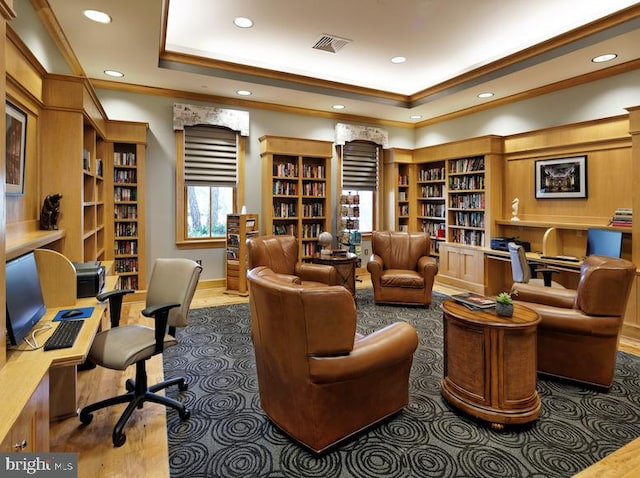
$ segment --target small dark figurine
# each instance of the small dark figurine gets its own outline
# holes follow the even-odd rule
[[[58,218],[60,211],[60,201],[63,196],[61,194],[57,193],[46,196],[41,212],[40,221],[40,230],[58,230]]]

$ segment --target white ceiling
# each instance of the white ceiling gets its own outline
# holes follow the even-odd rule
[[[640,3],[626,0],[204,0],[49,0],[52,11],[87,77],[105,81],[104,69],[122,70],[126,77],[114,81],[226,98],[240,105],[246,100],[335,113],[332,104],[345,104],[344,115],[413,123],[428,120],[532,90],[640,58]],[[631,6],[634,10],[606,28],[589,29],[589,35],[580,34],[572,41],[546,43],[551,46],[526,55],[520,52]],[[335,54],[311,48],[323,34],[351,40]],[[108,26],[91,22],[81,14],[85,8],[101,9],[114,19]],[[255,22],[251,29],[239,29],[232,24],[235,16],[247,16]],[[597,65],[589,60],[596,55],[613,52],[619,55],[614,61]],[[398,65],[389,62],[394,55],[406,56],[407,62]],[[481,100],[476,95],[487,90],[496,94],[492,99]],[[243,100],[235,94],[240,88],[253,93]],[[422,114],[422,119],[409,119],[414,114]]]

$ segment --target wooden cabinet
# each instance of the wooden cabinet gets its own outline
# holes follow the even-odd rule
[[[119,277],[119,288],[146,289],[146,284],[145,174],[145,163],[147,123],[115,121],[106,125],[109,140],[105,155],[109,157],[108,166],[105,176],[105,188],[109,196],[106,209],[110,218],[107,225],[106,258],[114,261],[114,271]]]
[[[262,175],[263,181],[262,192],[262,234],[289,234],[298,238],[301,259],[310,259],[314,253],[319,251],[318,236],[323,231],[331,232],[331,193],[330,189],[332,146],[332,142],[269,136],[260,137],[262,164]]]
[[[482,294],[484,294],[484,251],[480,248],[473,246],[464,245],[449,243],[441,243],[440,248],[438,281],[444,283]]]
[[[83,178],[82,191],[82,215],[83,261],[98,260],[103,260],[105,256],[105,198],[104,175],[104,164],[103,157],[105,150],[105,142],[99,137],[94,129],[87,125],[84,129],[84,141],[82,171]]]
[[[0,444],[0,451],[5,452],[49,452],[49,376],[47,372],[44,376],[6,435]]]
[[[259,227],[257,214],[228,214],[227,219],[226,228],[227,232],[226,237],[226,292],[233,293],[244,296],[248,295],[248,291],[246,275],[247,269],[247,252],[246,243],[247,239],[257,234]]]
[[[444,161],[437,161],[437,162],[418,165],[417,184],[417,223],[418,229],[428,233],[431,239],[432,255],[439,255],[439,249],[440,243],[446,239],[446,170]]]

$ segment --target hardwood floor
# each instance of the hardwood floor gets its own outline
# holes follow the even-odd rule
[[[139,478],[157,478],[169,476],[167,435],[166,431],[165,408],[150,403],[141,410],[136,411],[125,428],[127,439],[125,445],[114,449],[111,439],[112,430],[123,409],[122,405],[96,412],[92,422],[86,426],[81,425],[78,418],[74,417],[51,424],[51,451],[78,452],[79,478],[105,478],[129,476]],[[135,367],[131,367],[127,372],[117,372],[98,367],[92,370],[78,372],[79,407],[123,392],[125,380],[133,377]],[[581,478],[634,478],[640,469],[640,437],[634,441],[575,476]],[[246,302],[247,298],[226,294],[223,289],[205,289],[197,291],[191,308],[199,308]],[[143,318],[140,313],[145,304],[141,303],[123,304],[123,322],[152,324],[150,319]],[[162,380],[162,359],[157,355],[146,363],[150,384]],[[619,349],[640,356],[640,342],[622,340]],[[458,290],[437,285],[434,290],[447,294],[458,292]],[[370,287],[370,281],[365,275],[357,287]]]

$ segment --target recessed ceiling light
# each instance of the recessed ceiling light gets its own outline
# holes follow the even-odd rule
[[[410,119],[421,119],[422,117],[422,115],[416,114],[410,116]]]
[[[618,54],[609,53],[611,54],[604,54],[593,58],[591,61],[595,63],[598,63],[610,61],[616,58]]]
[[[104,70],[104,74],[108,76],[120,78],[125,76],[124,75],[122,72],[115,70]]]
[[[489,98],[494,96],[494,93],[489,92],[485,92],[477,95],[479,99],[480,98]]]
[[[241,96],[249,96],[253,93],[251,91],[245,90],[237,90],[236,93],[237,94]]]
[[[345,108],[345,106],[341,104],[337,104],[332,106],[333,109],[340,110]]]
[[[111,23],[112,19],[109,15],[103,12],[95,10],[86,10],[82,13],[89,19],[96,22],[106,24]]]
[[[396,56],[391,58],[391,62],[395,64],[398,64],[406,62],[407,58],[403,56]]]
[[[251,28],[253,25],[253,21],[250,19],[246,17],[237,17],[234,19],[234,23],[237,27],[242,28]]]

